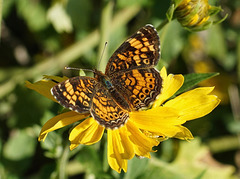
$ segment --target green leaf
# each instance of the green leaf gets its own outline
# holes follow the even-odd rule
[[[122,8],[128,7],[131,6],[145,6],[150,5],[151,1],[145,0],[137,0],[139,1],[133,0],[122,0],[120,1],[116,1],[117,7]]]
[[[175,6],[173,3],[169,8],[166,14],[166,16],[169,22],[170,21],[172,20],[175,8]]]
[[[145,158],[141,159],[139,159],[136,157],[133,158],[133,159],[128,162],[128,172],[124,175],[124,179],[132,179],[137,178],[142,175],[145,172],[146,168],[147,164],[148,166],[149,159]]]
[[[18,13],[26,22],[29,28],[34,31],[40,31],[46,28],[49,24],[49,23],[46,18],[46,11],[43,5],[43,3],[35,3],[34,1],[28,0],[22,0],[20,1],[16,1],[16,5],[18,12]]]
[[[183,86],[179,89],[175,95],[177,95],[186,91],[193,87],[202,81],[204,81],[205,80],[213,77],[219,75],[219,73],[194,73],[190,74],[184,75],[184,82]]]
[[[204,176],[207,170],[208,169],[204,169],[198,176],[193,179],[202,179]]]
[[[48,10],[47,14],[47,18],[52,24],[57,32],[60,33],[66,32],[68,33],[72,32],[73,28],[71,20],[69,16],[66,12],[65,8],[62,6],[65,6],[61,3],[56,3]]]
[[[226,69],[227,69],[229,61],[226,57],[227,57],[227,51],[228,53],[226,41],[224,35],[224,30],[221,26],[219,23],[219,25],[215,25],[210,28],[208,32],[208,36],[206,39],[206,46],[208,55],[215,58],[218,62],[220,64]]]
[[[36,141],[37,143],[36,138],[32,137],[31,135],[31,131],[30,131],[26,129],[24,130],[18,130],[13,133],[11,137],[4,146],[3,151],[4,156],[8,159],[11,160],[16,161],[21,160],[32,157],[35,151]]]
[[[79,72],[79,76],[86,76],[86,74],[83,69],[80,69]]]
[[[0,12],[2,16],[3,19],[7,17],[9,14],[9,12],[10,14],[13,6],[14,6],[15,2],[15,0],[7,0],[7,1],[5,0],[3,3],[3,0],[0,0],[0,10],[1,8]],[[1,26],[1,22],[0,24]]]
[[[99,151],[95,149],[94,150],[94,146],[85,146],[78,152],[77,159],[82,165],[83,166],[85,171],[90,173],[94,173],[96,175],[100,175],[102,172],[102,164],[100,158],[98,154]]]
[[[184,41],[183,28],[181,28],[181,25],[176,21],[171,21],[163,28],[159,35],[160,35],[161,47],[161,58],[160,63],[162,60],[164,61],[168,64],[170,64],[172,60],[176,59],[180,54],[184,46]],[[169,43],[172,42],[174,43]]]
[[[176,158],[172,164],[171,165],[172,167],[176,169],[176,168],[187,178],[202,178],[200,179],[215,178],[221,179],[228,178],[232,178],[232,176],[234,172],[234,166],[221,164],[222,166],[220,167],[213,163],[216,162],[211,155],[208,147],[204,145],[202,145],[200,140],[196,137],[194,140],[190,142],[182,141],[180,144],[180,149]],[[212,162],[205,162],[209,160],[214,161]]]
[[[232,121],[228,121],[227,126],[227,127],[231,133],[236,134],[240,133],[240,121],[238,120],[230,120]]]
[[[137,178],[142,179],[146,178],[151,179],[159,178],[184,179],[192,178],[197,179],[204,179],[213,178],[224,179],[226,178],[231,179],[235,178],[233,174],[234,174],[234,166],[221,164],[216,165],[215,161],[211,155],[208,147],[202,144],[198,138],[196,138],[190,142],[185,141],[181,141],[179,147],[177,154],[177,156],[174,161],[170,163],[164,162],[160,159],[155,157],[152,157],[149,162],[149,165],[146,166],[146,169],[142,175]],[[206,162],[209,160],[214,162]]]
[[[172,1],[175,5],[176,7],[184,0],[172,0]]]

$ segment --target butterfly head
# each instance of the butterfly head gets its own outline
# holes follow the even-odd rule
[[[95,69],[93,72],[94,74],[95,79],[102,84],[108,89],[112,88],[113,86],[109,78],[103,73],[102,72]]]

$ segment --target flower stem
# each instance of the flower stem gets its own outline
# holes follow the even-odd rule
[[[2,12],[3,0],[0,0],[0,41],[1,39],[1,30],[2,16]]]
[[[61,158],[58,160],[58,173],[59,177],[57,178],[62,179],[63,179],[67,178],[66,174],[66,170],[68,162],[69,154],[69,149],[68,145],[65,145],[64,148]]]
[[[211,139],[208,143],[208,145],[211,151],[211,152],[216,153],[225,152],[223,151],[228,151],[232,150],[239,149],[240,145],[240,144],[239,140],[237,136],[223,136],[219,138]]]
[[[103,51],[105,44],[105,42],[108,41],[110,35],[111,23],[112,19],[113,9],[114,4],[113,1],[109,1],[105,6],[103,9],[101,18],[100,31],[100,41],[98,51],[98,55],[97,59],[98,63],[97,66],[98,70],[99,70],[103,71],[105,66],[106,66],[107,62],[108,59],[104,57],[108,54],[108,47],[107,49],[106,47],[104,52]],[[102,55],[103,52],[104,54]]]
[[[156,30],[159,31],[167,24],[169,23],[167,22],[169,22],[167,18],[165,20],[161,22],[161,24],[157,26]]]

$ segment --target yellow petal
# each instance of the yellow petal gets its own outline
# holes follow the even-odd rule
[[[186,127],[180,125],[176,127],[180,128],[179,129],[177,133],[174,137],[179,139],[186,140],[190,139],[194,139],[193,135],[192,134]]]
[[[60,78],[62,77],[52,76],[45,76],[45,78],[41,80],[34,83],[31,83],[28,81],[25,82],[25,86],[30,89],[34,90],[40,94],[56,102],[57,102],[51,94],[50,89],[57,84],[55,83],[58,82],[59,82],[63,81],[67,79],[67,77],[64,77]],[[55,80],[56,82],[54,82]]]
[[[133,158],[134,154],[134,152],[132,144],[128,137],[128,131],[126,130],[126,126],[124,126],[119,129],[115,130],[108,130],[108,162],[111,168],[120,173],[122,168],[126,173],[127,171],[127,160]]]
[[[162,106],[154,108],[144,111],[136,111],[130,112],[130,118],[135,124],[139,128],[145,130],[154,132],[156,131],[157,132],[163,128],[169,128],[170,126],[183,124],[183,123],[187,122],[184,120],[178,119],[179,115],[177,110],[173,108],[169,107]]]
[[[166,137],[168,138],[172,137],[184,140],[193,139],[192,133],[185,127],[180,125],[176,126],[172,126],[174,127],[168,130],[163,129],[165,130],[160,129],[159,132],[154,133],[154,135],[163,136],[163,138],[162,139],[160,138],[158,139],[162,140],[166,139]]]
[[[96,121],[96,120],[91,117],[90,117],[75,127],[73,129],[70,134],[69,139],[71,141],[71,145],[70,147],[71,151],[73,149],[80,144],[90,145],[95,143],[99,141],[102,137],[104,131],[104,127],[100,126]]]
[[[68,77],[64,76],[63,77],[55,76],[44,75],[44,79],[47,79],[52,80],[57,82],[55,83],[59,83],[68,79]]]
[[[182,85],[184,81],[184,77],[181,75],[176,75],[170,74],[167,76],[166,68],[164,67],[163,67],[160,73],[161,76],[163,80],[162,90],[161,93],[156,100],[153,105],[153,108],[156,107],[160,106],[161,104],[173,95],[175,94],[175,92],[179,90],[179,89]]]
[[[44,141],[48,133],[57,129],[61,128],[65,126],[73,123],[82,119],[83,119],[90,115],[88,114],[80,114],[72,111],[68,111],[70,112],[63,113],[52,118],[46,122],[42,128],[38,139],[39,141],[43,140]]]
[[[153,152],[152,147],[155,146],[156,146],[160,143],[153,139],[149,138],[140,131],[134,124],[130,118],[126,124],[126,126],[128,130],[131,134],[129,137],[132,142],[135,145],[133,145],[135,153],[136,154],[139,156],[150,158],[150,153],[148,152]]]
[[[179,119],[186,120],[190,120],[198,118],[204,116],[209,113],[220,103],[220,99],[218,99],[218,97],[214,95],[209,95],[209,93],[215,88],[211,87],[200,87],[202,88],[197,88],[193,90],[186,92],[171,100],[167,102],[164,106],[166,107],[170,107],[174,108],[179,111],[179,115],[180,115]]]

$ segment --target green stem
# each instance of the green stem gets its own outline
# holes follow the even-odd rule
[[[236,136],[224,136],[219,138],[213,139],[211,139],[208,143],[208,145],[210,149],[213,153],[218,153],[222,152],[227,151],[238,149],[240,148],[240,142],[238,137]]]
[[[68,162],[69,154],[69,149],[68,145],[65,145],[64,150],[61,157],[58,162],[58,177],[59,179],[63,179],[67,178],[67,174],[66,176],[67,172],[66,171]]]
[[[240,37],[238,37],[237,46],[237,65],[238,63],[237,68],[238,82],[240,85]]]
[[[1,30],[2,16],[2,12],[3,0],[0,0],[0,42],[1,40]]]
[[[156,30],[159,31],[167,24],[169,23],[168,19],[167,18],[162,22],[161,23],[159,26],[157,26]]]
[[[103,9],[101,18],[100,33],[100,40],[98,52],[98,59],[97,57],[98,64],[97,68],[102,71],[103,71],[107,63],[108,59],[104,57],[106,57],[108,53],[108,48],[105,48],[105,42],[107,42],[109,38],[110,34],[110,29],[112,28],[109,28],[111,25],[113,11],[113,7],[114,3],[113,1],[108,1],[108,2]]]

